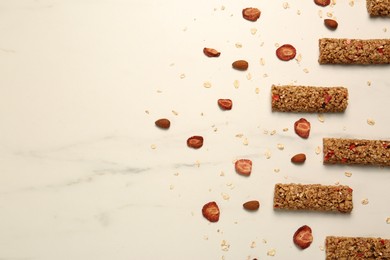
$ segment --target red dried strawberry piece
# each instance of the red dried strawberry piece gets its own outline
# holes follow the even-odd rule
[[[325,104],[328,104],[332,98],[332,96],[327,93],[324,95],[324,100]]]
[[[232,108],[232,100],[228,99],[218,99],[218,103],[219,107],[223,110],[231,110]]]
[[[277,101],[279,101],[280,100],[280,96],[278,94],[274,94],[273,96],[272,94],[272,100]]]
[[[296,245],[302,249],[304,249],[308,248],[311,244],[313,240],[312,231],[310,227],[306,225],[302,226],[295,232],[293,237],[293,241]]]
[[[216,222],[219,220],[220,212],[219,208],[216,202],[212,201],[205,204],[202,209],[202,213],[205,218],[211,222]]]
[[[203,145],[203,140],[204,140],[202,136],[193,136],[187,139],[187,146],[192,148],[197,149],[201,148]]]
[[[330,159],[330,156],[331,158],[334,154],[334,151],[330,150],[325,154],[324,159],[326,161]]]
[[[300,119],[294,123],[294,129],[297,135],[303,138],[308,138],[310,133],[311,127],[310,122],[303,118]]]
[[[237,173],[241,175],[248,176],[251,174],[252,166],[252,161],[248,159],[240,159],[235,162],[235,169]]]
[[[349,150],[353,150],[357,147],[356,146],[355,144],[351,144],[349,147]]]
[[[341,163],[345,163],[349,160],[346,158],[342,158],[341,161]]]
[[[281,46],[276,50],[276,54],[279,59],[284,61],[288,61],[296,57],[296,51],[295,47],[289,44],[285,44]]]

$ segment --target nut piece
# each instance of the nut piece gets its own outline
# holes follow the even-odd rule
[[[243,204],[244,209],[251,211],[254,211],[259,209],[260,205],[259,201],[255,200],[251,200],[253,201],[248,201]]]
[[[291,162],[297,164],[302,164],[304,163],[306,159],[306,155],[302,153],[294,155],[291,159]]]
[[[187,139],[187,146],[191,148],[198,149],[202,147],[203,145],[203,140],[204,140],[202,136],[193,136]]]
[[[220,212],[219,208],[216,202],[212,201],[205,204],[202,209],[202,214],[205,218],[211,222],[216,222],[219,220]]]
[[[247,70],[249,65],[247,61],[243,60],[237,60],[232,63],[232,67],[235,69],[244,71]]]
[[[155,125],[160,128],[163,129],[169,129],[170,125],[170,121],[169,120],[165,118],[160,118],[162,119],[157,119],[159,120],[155,121]]]
[[[251,21],[257,21],[259,18],[261,14],[261,12],[258,8],[254,8],[250,7],[251,8],[246,8],[242,10],[242,14],[244,19]]]
[[[312,231],[310,227],[306,225],[305,225],[303,226],[302,226],[295,232],[293,237],[293,241],[296,245],[302,249],[305,249],[309,247],[313,240]]]
[[[338,22],[336,20],[330,19],[324,19],[324,23],[327,28],[333,30],[337,29],[338,25]]]
[[[295,47],[289,44],[285,44],[281,46],[276,50],[276,54],[279,59],[284,61],[288,61],[295,58],[296,54],[296,50]]]
[[[322,6],[324,7],[329,5],[331,1],[332,0],[314,0],[315,4],[320,5],[318,6]]]
[[[211,57],[219,57],[221,53],[218,51],[212,48],[206,48],[206,46],[203,50],[203,52],[206,56]]]
[[[237,173],[241,175],[248,176],[251,174],[252,166],[252,161],[248,159],[240,159],[235,162],[235,169]]]
[[[218,106],[219,106],[221,110],[231,110],[232,108],[232,100],[228,99],[218,99]]]

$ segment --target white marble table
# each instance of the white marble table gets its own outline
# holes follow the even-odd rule
[[[368,17],[364,0],[338,1],[336,5],[322,8],[309,1],[277,1],[232,1],[202,0],[198,1],[158,0],[2,0],[0,4],[0,260],[132,259],[325,259],[324,240],[327,235],[390,237],[390,226],[385,220],[390,217],[389,168],[338,166],[324,166],[316,148],[322,145],[322,137],[389,138],[390,119],[387,108],[390,92],[389,66],[319,66],[318,61],[318,39],[322,37],[390,38],[389,19],[376,19]],[[346,184],[354,189],[354,209],[351,215],[306,212],[275,212],[272,207],[273,185],[279,182]],[[271,113],[270,90],[271,84],[292,84],[331,86],[342,85],[350,89],[350,105],[344,114],[324,115],[324,122],[320,122],[317,115]],[[292,235],[298,227],[307,224],[313,229],[314,242],[307,250],[300,250],[292,243]],[[283,62],[275,57],[276,44],[293,43],[302,59]],[[201,208],[207,201],[217,201],[221,210],[220,221],[211,224],[201,215]],[[313,125],[309,140],[300,139],[293,131],[293,123],[302,116]],[[253,173],[247,178],[235,173],[233,163],[239,157],[253,160]],[[251,6],[260,8],[263,13],[257,22],[245,21],[240,10]],[[204,147],[197,150],[186,147],[186,139],[194,134],[205,137]],[[256,198],[261,204],[259,211],[250,213],[242,209],[242,202]],[[246,72],[232,70],[231,63],[238,59],[247,59],[251,65]],[[338,19],[339,29],[329,32],[322,20],[331,14]],[[232,111],[221,111],[215,102],[220,98],[231,98],[234,103]],[[303,166],[290,164],[290,157],[299,152],[306,152],[308,159]],[[202,52],[203,47],[214,47],[223,54],[217,59],[206,58]],[[165,131],[155,127],[154,121],[163,117],[171,119],[171,128]],[[368,125],[367,119],[375,120],[375,125]]]

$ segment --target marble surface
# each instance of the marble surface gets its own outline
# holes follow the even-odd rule
[[[309,1],[257,1],[205,0],[195,1],[129,0],[2,0],[0,6],[0,260],[110,259],[325,259],[324,240],[327,235],[390,237],[390,226],[385,220],[390,217],[389,168],[349,166],[324,166],[316,148],[322,146],[322,137],[340,137],[389,139],[390,118],[387,107],[390,91],[389,66],[319,66],[318,61],[318,39],[322,37],[390,38],[389,19],[369,18],[363,0],[337,1],[336,5],[322,8]],[[274,184],[280,182],[347,184],[354,189],[354,209],[351,215],[306,212],[274,212],[272,205]],[[271,84],[293,84],[348,87],[351,101],[345,114],[324,114],[322,123],[316,114],[271,113],[270,90]],[[314,242],[307,250],[300,250],[292,243],[292,235],[299,226],[307,224],[313,229]],[[302,59],[283,62],[275,57],[276,44],[293,43]],[[201,214],[202,205],[215,200],[222,210],[219,222],[210,224]],[[294,132],[293,123],[302,116],[313,124],[309,140],[300,139]],[[240,157],[253,160],[253,174],[246,178],[235,173],[233,162]],[[242,19],[241,10],[246,7],[257,7],[263,11],[257,23]],[[206,141],[201,149],[196,150],[186,147],[186,139],[193,135],[202,135]],[[261,202],[260,210],[252,213],[243,210],[242,203],[255,198]],[[232,70],[231,63],[238,59],[247,59],[251,65],[246,72]],[[232,111],[221,111],[215,102],[220,98],[231,98],[234,102]],[[330,15],[337,18],[340,27],[335,31],[328,31],[322,20]],[[209,59],[202,54],[203,47],[213,47],[223,52],[219,58]],[[303,166],[292,165],[289,157],[302,151],[308,158]],[[171,128],[165,131],[155,127],[154,121],[163,117],[171,119]]]

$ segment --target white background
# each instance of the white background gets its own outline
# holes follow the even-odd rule
[[[390,118],[387,107],[390,93],[389,66],[347,66],[318,64],[318,38],[325,37],[367,38],[389,38],[389,19],[369,18],[364,1],[337,1],[336,5],[322,8],[309,1],[261,1],[95,0],[2,0],[0,4],[0,260],[66,259],[325,259],[324,240],[327,235],[390,237],[390,225],[385,223],[390,214],[388,190],[390,178],[389,168],[350,166],[324,166],[316,148],[321,147],[323,137],[389,139]],[[278,182],[341,184],[350,185],[354,191],[354,211],[350,214],[307,212],[275,212],[272,207],[273,187]],[[349,90],[349,105],[345,113],[325,115],[321,123],[316,114],[271,113],[270,90],[272,84],[288,84],[320,86],[346,86]],[[292,243],[292,234],[302,225],[310,225],[315,241],[303,252]],[[293,44],[303,59],[284,62],[275,57],[276,44]],[[201,214],[202,205],[215,200],[222,210],[219,222],[210,224]],[[308,140],[301,139],[294,132],[292,124],[302,116],[311,121],[312,129]],[[253,173],[248,178],[235,174],[233,162],[240,157],[253,160]],[[256,7],[263,11],[257,23],[244,20],[240,12],[247,7]],[[193,135],[203,135],[205,145],[199,150],[187,148],[186,139]],[[262,204],[258,212],[251,213],[243,210],[242,203],[255,198]],[[330,31],[322,23],[328,12],[340,23],[337,31]],[[250,62],[247,72],[233,70],[230,63],[242,58]],[[221,111],[216,104],[218,98],[232,98],[232,111]],[[162,117],[171,119],[171,128],[166,131],[156,128],[153,122]],[[297,153],[306,153],[307,160],[303,166],[292,165],[289,158]],[[201,52],[205,46],[222,52],[219,58],[208,58]],[[211,88],[202,87],[205,81],[211,83]],[[366,124],[368,119],[374,119],[375,125]],[[266,253],[274,249],[276,253],[273,257]],[[283,151],[277,148],[278,143],[284,145]],[[367,206],[360,202],[368,198]],[[228,247],[220,247],[223,240]]]

